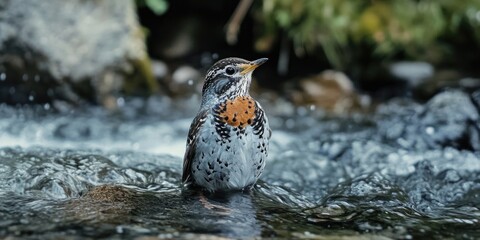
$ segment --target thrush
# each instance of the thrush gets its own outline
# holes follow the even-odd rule
[[[187,184],[199,187],[210,192],[251,189],[263,171],[268,154],[268,146],[271,133],[267,117],[259,103],[249,95],[253,71],[269,59],[263,58],[252,61],[236,58],[226,58],[217,62],[208,70],[202,90],[202,100],[200,108],[189,129],[186,151],[184,157],[182,181]]]

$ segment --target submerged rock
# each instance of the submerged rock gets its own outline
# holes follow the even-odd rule
[[[126,220],[133,213],[131,212],[141,204],[140,197],[132,191],[120,186],[110,185],[102,185],[94,188],[81,198],[73,200],[66,206],[66,211],[72,213],[71,217],[81,220],[90,219],[95,219],[98,221],[116,223],[120,224]]]
[[[0,44],[0,72],[6,76],[2,85],[14,90],[5,92],[15,96],[6,96],[2,94],[0,101],[23,102],[33,101],[30,96],[32,92],[43,99],[62,98],[75,102],[82,98],[93,99],[105,104],[111,103],[111,96],[123,88],[126,79],[134,79],[133,75],[149,76],[148,57],[145,49],[144,38],[137,20],[133,1],[117,1],[113,0],[99,1],[85,1],[79,0],[67,1],[57,0],[45,1],[7,0],[0,3]],[[27,97],[18,97],[23,94]]]

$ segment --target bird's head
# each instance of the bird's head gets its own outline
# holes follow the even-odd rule
[[[249,61],[239,58],[225,58],[215,63],[208,71],[202,91],[203,100],[209,100],[212,98],[216,99],[229,98],[233,98],[237,96],[241,96],[248,95],[248,91],[250,86],[253,71],[268,60],[267,58],[261,58],[253,61]]]

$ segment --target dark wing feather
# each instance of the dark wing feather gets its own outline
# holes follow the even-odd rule
[[[206,120],[207,116],[207,111],[200,111],[194,119],[190,127],[188,135],[186,150],[184,157],[183,167],[182,182],[187,183],[192,182],[191,171],[191,167],[193,159],[195,155],[195,151],[196,147],[198,132]]]
[[[263,110],[258,102],[256,102],[255,115],[254,122],[252,125],[255,134],[262,138],[266,137],[264,138],[270,139],[271,135],[271,130],[267,124],[267,118]],[[266,131],[266,135],[265,137],[265,133]]]

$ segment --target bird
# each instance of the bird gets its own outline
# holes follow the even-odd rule
[[[207,72],[202,90],[202,96],[199,110],[189,129],[183,164],[182,182],[188,186],[198,187],[207,192],[221,192],[250,190],[263,172],[268,155],[269,140],[271,135],[268,119],[262,107],[249,93],[253,71],[269,59],[263,58],[252,61],[233,57],[218,60]]]

